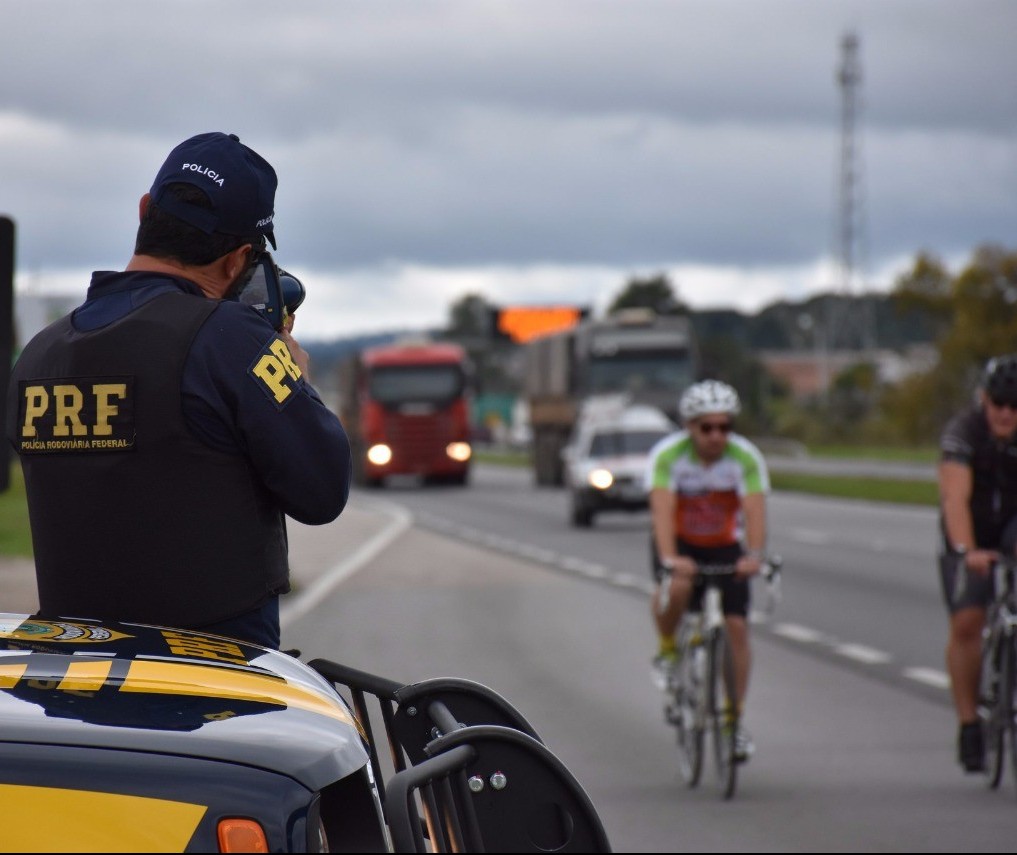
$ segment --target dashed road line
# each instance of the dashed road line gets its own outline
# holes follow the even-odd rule
[[[651,596],[657,588],[650,580],[630,573],[611,571],[608,567],[571,556],[563,556],[551,550],[451,524],[446,520],[427,514],[419,514],[415,521],[424,527],[480,545],[626,590],[636,590]],[[823,647],[844,658],[862,665],[881,667],[889,665],[894,660],[889,653],[862,644],[840,641],[816,629],[791,622],[774,623],[769,612],[754,609],[749,617],[753,624],[767,625],[772,634],[803,645]],[[909,667],[901,670],[901,675],[910,680],[936,689],[949,690],[950,683],[948,675],[941,671],[924,667]],[[827,544],[832,539],[825,533],[807,529],[796,529],[787,534],[796,541],[816,545]],[[886,543],[875,541],[872,545],[877,551],[886,549]]]
[[[796,624],[779,622],[773,626],[773,632],[782,637],[792,640],[805,643],[817,643],[823,640],[825,636],[821,633],[813,629]]]
[[[929,668],[922,667],[904,668],[903,675],[907,678],[929,686],[946,690],[950,688],[950,680],[948,675],[944,672]]]
[[[848,658],[867,664],[886,664],[890,662],[892,658],[889,654],[873,648],[858,644],[847,643],[835,646],[834,649],[837,653]]]

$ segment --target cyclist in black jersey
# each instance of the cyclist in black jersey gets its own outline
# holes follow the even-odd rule
[[[939,484],[941,512],[941,539],[939,561],[943,595],[950,614],[946,661],[959,725],[958,748],[960,764],[970,773],[984,769],[983,737],[977,711],[977,699],[981,665],[981,641],[987,606],[993,596],[991,566],[1003,554],[1014,555],[1017,542],[1017,353],[991,358],[985,369],[975,403],[956,415],[943,430],[940,445]]]

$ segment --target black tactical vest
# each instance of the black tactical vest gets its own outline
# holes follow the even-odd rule
[[[234,617],[262,604],[272,594],[289,590],[285,518],[244,456],[213,451],[190,434],[182,416],[180,386],[184,363],[193,338],[219,304],[195,295],[171,293],[157,296],[119,320],[95,331],[76,332],[68,316],[47,327],[28,344],[13,370],[8,403],[10,440],[19,452],[25,478],[42,615],[126,620],[192,629]]]

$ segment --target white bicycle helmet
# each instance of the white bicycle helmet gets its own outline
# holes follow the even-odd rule
[[[717,380],[704,380],[689,387],[682,395],[679,401],[679,414],[684,422],[709,414],[726,414],[734,417],[741,411],[740,402],[737,392],[730,386]]]

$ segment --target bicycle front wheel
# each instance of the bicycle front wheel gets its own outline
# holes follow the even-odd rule
[[[735,791],[737,776],[737,763],[735,757],[735,736],[739,722],[733,660],[726,632],[721,628],[715,630],[710,641],[710,677],[709,706],[712,729],[714,755],[719,789],[725,799],[731,798]]]
[[[1005,690],[1006,696],[1006,702],[1000,705],[1001,729],[1010,743],[1011,764],[1016,784],[1017,782],[1017,722],[1014,717],[1017,713],[1017,699],[1015,695],[1017,689],[1017,639],[1009,635],[1004,639],[1003,654],[1006,664],[1000,671],[1006,676],[1000,682],[1001,695]]]
[[[701,777],[703,762],[706,683],[705,679],[706,669],[703,661],[707,653],[700,642],[691,642],[684,645],[678,667],[673,692],[674,725],[676,729],[679,758],[679,770],[685,783],[690,787],[697,786]]]
[[[981,698],[984,710],[984,728],[987,782],[990,788],[995,789],[1000,785],[1004,764],[1006,725],[1008,710],[1012,720],[1012,656],[1006,656],[1008,641],[1000,633],[994,633],[984,647],[981,676]]]

